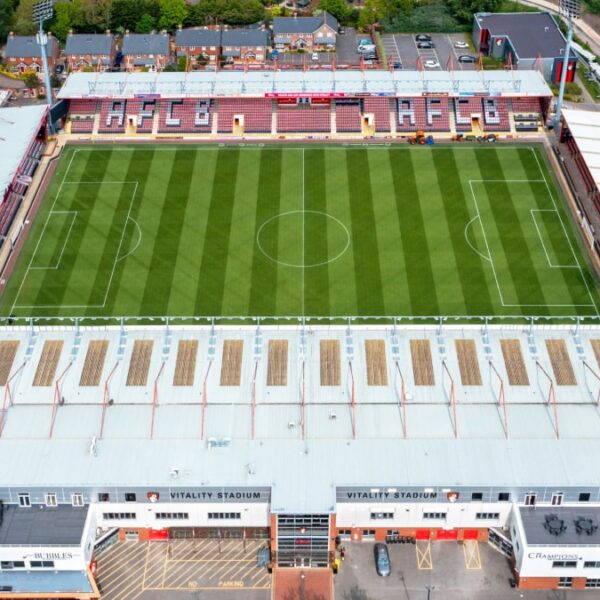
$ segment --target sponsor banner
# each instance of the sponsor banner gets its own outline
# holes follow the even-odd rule
[[[318,92],[312,93],[307,92],[289,93],[274,93],[270,92],[264,94],[264,97],[269,98],[276,98],[280,99],[293,98],[342,98],[347,95],[343,93],[322,93]]]
[[[373,501],[390,502],[456,502],[459,498],[459,492],[455,491],[442,491],[437,488],[404,488],[400,487],[396,488],[351,488],[339,487],[336,491],[336,498],[338,503],[373,502]]]
[[[134,98],[137,99],[159,99],[161,98],[161,94],[155,93],[144,93],[140,94],[134,94]]]

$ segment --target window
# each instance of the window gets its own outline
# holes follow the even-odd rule
[[[446,518],[446,513],[444,512],[427,512],[423,513],[423,519],[432,520],[445,520]]]
[[[71,496],[71,502],[73,506],[78,507],[84,506],[84,497],[82,493],[73,493]]]
[[[571,588],[572,586],[572,578],[570,577],[562,577],[560,578],[559,579],[558,588]]]
[[[107,493],[99,493],[98,496],[98,501],[101,502],[109,502],[110,498],[109,494]]]
[[[474,492],[473,494],[472,492],[471,499],[473,501],[482,501],[483,499],[483,493],[479,492]]]
[[[552,494],[551,503],[553,506],[557,506],[562,504],[563,500],[563,496],[564,496],[562,492],[556,492]]]
[[[54,568],[54,561],[30,561],[30,567],[33,568]]]
[[[185,519],[189,519],[189,513],[180,512],[170,513],[163,512],[159,513],[156,513],[156,519],[178,519],[180,520]]]
[[[338,531],[338,535],[341,536],[351,536],[352,531],[349,529],[341,529],[339,530]]]
[[[106,520],[121,520],[136,519],[136,513],[130,512],[108,512],[103,514],[103,518]]]
[[[370,513],[370,515],[371,520],[378,519],[391,519],[395,516],[393,512],[374,512]]]
[[[534,506],[536,502],[536,494],[533,493],[529,493],[525,495],[524,505],[529,506]]]
[[[241,513],[235,512],[220,512],[216,513],[208,513],[208,520],[215,519],[241,519]]]
[[[45,495],[45,502],[46,506],[51,507],[56,507],[57,505],[57,497],[55,493],[48,493],[46,494]]]
[[[375,530],[363,530],[362,533],[363,539],[368,539],[373,538],[374,540],[375,534]]]
[[[580,493],[579,496],[579,502],[589,502],[591,497],[590,493]]]
[[[125,501],[128,502],[136,502],[136,494],[134,493],[125,493]]]
[[[552,566],[552,568],[576,568],[577,566],[577,561],[553,561]]]
[[[502,501],[507,502],[510,500],[510,494],[506,492],[502,492],[498,494],[498,501]]]
[[[19,493],[18,496],[18,502],[20,507],[30,507],[31,505],[30,495],[27,493]]]
[[[482,512],[480,513],[476,513],[476,519],[481,520],[498,520],[500,517],[500,513],[486,512]]]
[[[585,561],[584,564],[584,568],[600,568],[600,561]]]
[[[25,562],[23,561],[1,561],[0,564],[0,569],[3,570],[8,570],[18,568],[25,568]]]
[[[585,587],[588,588],[600,588],[600,579],[596,578],[589,578],[587,579],[586,580]]]

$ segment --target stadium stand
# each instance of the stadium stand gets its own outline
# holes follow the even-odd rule
[[[414,381],[416,386],[431,386],[435,385],[435,379],[431,352],[430,341],[426,339],[410,339],[410,347]]]
[[[335,102],[336,124],[337,132],[361,132],[361,104],[359,100],[343,101],[338,100]]]
[[[330,110],[330,104],[310,104],[302,103],[294,105],[279,103],[277,113],[277,131],[281,133],[291,132],[330,132],[331,127]]]
[[[243,128],[243,132],[254,133],[270,133],[272,128],[272,121],[273,103],[271,99],[259,98],[242,99],[230,98],[219,98],[218,105],[218,131],[221,133],[232,133],[234,126],[234,119],[238,116],[243,115],[243,119],[239,121],[238,126]]]
[[[388,386],[388,378],[386,360],[386,352],[384,339],[367,339],[365,343],[367,378],[367,385],[372,386]]]
[[[509,101],[503,98],[482,98],[483,110],[483,126],[486,131],[510,131],[509,106]]]
[[[269,340],[268,351],[267,386],[287,386],[288,356],[288,340],[283,339],[281,340],[273,339],[275,340]]]
[[[94,123],[94,116],[84,116],[82,117],[77,115],[71,118],[71,133],[93,133]]]
[[[198,340],[179,340],[175,370],[173,380],[173,386],[193,386],[194,382],[198,347]]]
[[[155,111],[156,111],[156,100],[142,100],[137,103],[132,103],[131,100],[128,104],[128,113],[137,115],[136,126],[136,131],[139,133],[152,133],[153,124]]]
[[[225,340],[223,346],[220,380],[220,386],[239,386],[241,381],[241,374],[243,351],[243,340]]]
[[[127,101],[123,100],[106,100],[101,102],[99,133],[125,133],[125,125],[126,107]]]
[[[51,386],[54,382],[54,378],[62,350],[63,346],[63,340],[47,340],[44,344],[33,381],[33,386]]]
[[[320,340],[320,380],[321,386],[339,386],[341,382],[340,347],[339,340]]]
[[[71,115],[92,115],[96,114],[97,110],[97,101],[95,100],[75,99],[70,101],[69,106],[69,111]]]
[[[462,97],[453,99],[453,106],[455,117],[455,122],[456,130],[459,131],[471,130],[473,125],[472,122],[473,119],[481,119],[483,110],[482,109],[481,98],[475,97]]]
[[[376,132],[390,132],[390,99],[386,97],[384,98],[372,97],[374,98],[365,98],[363,102],[363,114],[370,114],[374,115],[375,122],[374,124]]]

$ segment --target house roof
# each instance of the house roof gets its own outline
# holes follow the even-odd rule
[[[219,46],[221,34],[220,30],[210,30],[203,28],[190,28],[186,29],[178,30],[176,34],[176,46]]]
[[[165,55],[169,53],[169,36],[166,34],[126,34],[123,39],[123,46],[122,51],[124,55],[131,55],[154,54]]]
[[[40,47],[35,36],[18,36],[12,35],[8,37],[6,46],[5,55],[7,58],[32,57],[41,57]],[[58,41],[55,37],[50,35],[48,38],[48,53],[52,54],[58,45]]]
[[[480,28],[489,30],[492,36],[507,36],[518,57],[522,59],[529,58],[552,58],[561,57],[566,44],[565,39],[551,14],[547,12],[539,13],[478,13],[474,16]]]
[[[263,30],[235,29],[231,29],[222,31],[222,46],[268,46],[269,42],[269,37],[267,32]]]
[[[325,23],[337,32],[338,23],[337,19],[325,10],[322,15],[311,17],[277,17],[273,19],[273,30],[274,34],[308,33],[312,33]]]
[[[65,53],[67,55],[82,55],[86,54],[97,55],[101,54],[106,55],[111,54],[113,47],[113,36],[110,34],[69,34],[67,38]]]

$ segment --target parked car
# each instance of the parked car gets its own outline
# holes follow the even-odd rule
[[[373,41],[369,38],[363,38],[359,40],[358,46],[371,45],[373,44]]]
[[[391,572],[391,567],[387,545],[383,543],[376,543],[374,549],[375,560],[376,570],[378,574],[383,577],[389,576]]]
[[[371,53],[376,51],[376,46],[373,44],[369,44],[367,45],[363,45],[359,46],[358,50],[357,50],[359,54],[366,54]]]
[[[402,69],[402,66],[401,62],[397,61],[394,61],[392,67],[393,65],[393,69]]]
[[[440,63],[436,60],[425,60],[424,63],[424,67],[427,68],[431,69],[438,68],[440,67]]]
[[[421,42],[417,42],[417,47],[420,49],[431,49],[435,48],[435,46],[433,42],[425,41]]]
[[[462,63],[474,63],[477,61],[476,57],[475,57],[471,55],[461,55],[458,57],[458,61]]]
[[[417,42],[430,41],[432,40],[431,36],[427,34],[418,34],[414,37]]]
[[[458,49],[468,49],[469,47],[468,43],[463,41],[458,41],[454,43],[454,47]]]
[[[341,26],[338,29],[338,34],[341,35],[345,35],[345,28]]]
[[[319,60],[319,54],[317,52],[313,52],[311,56],[311,60],[315,62],[318,62]]]
[[[377,58],[376,53],[368,53],[363,55],[363,57],[367,64],[371,64],[370,61],[375,61]]]

